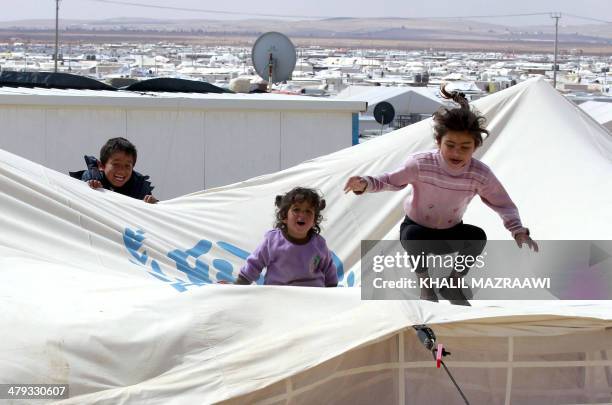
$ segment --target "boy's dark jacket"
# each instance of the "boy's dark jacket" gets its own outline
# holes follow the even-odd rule
[[[134,198],[142,200],[147,195],[151,195],[154,188],[148,180],[149,176],[143,175],[133,170],[131,177],[125,185],[119,188],[114,188],[109,181],[105,178],[104,173],[99,171],[98,166],[98,159],[93,156],[84,156],[87,166],[87,170],[83,170],[74,172],[69,172],[70,176],[83,181],[98,180],[102,183],[103,188]]]

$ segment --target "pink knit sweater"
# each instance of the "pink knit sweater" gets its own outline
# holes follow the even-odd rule
[[[366,192],[377,192],[386,190],[395,191],[400,190],[411,184],[414,192],[404,201],[404,209],[407,216],[417,223],[426,227],[436,229],[444,229],[452,227],[460,222],[469,203],[475,195],[479,195],[484,203],[497,212],[503,220],[504,226],[514,235],[528,230],[522,226],[517,208],[499,181],[488,166],[474,158],[462,168],[456,169],[449,167],[438,150],[412,154],[402,168],[379,176],[364,176],[367,183]]]

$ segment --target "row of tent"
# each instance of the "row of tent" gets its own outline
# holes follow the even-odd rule
[[[108,90],[112,91],[121,90],[144,92],[170,92],[193,93],[234,93],[231,91],[211,84],[207,82],[175,78],[156,78],[139,81],[124,87],[118,88],[91,78],[67,73],[43,72],[25,72],[5,71],[0,73],[0,86],[13,87],[68,89],[87,90]]]

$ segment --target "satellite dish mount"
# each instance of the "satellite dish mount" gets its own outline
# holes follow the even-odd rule
[[[268,85],[268,91],[271,91],[274,77],[274,60],[273,53],[269,52],[268,72],[268,78],[269,76]]]
[[[388,102],[382,101],[375,106],[373,114],[376,121],[381,124],[381,136],[383,131],[384,125],[390,124],[394,120],[395,113],[393,105]]]
[[[296,63],[296,56],[295,47],[286,35],[276,32],[268,32],[260,36],[256,41],[252,49],[252,59],[253,65],[257,73],[260,77],[268,82],[268,90],[270,91],[273,84],[282,82],[290,79]]]

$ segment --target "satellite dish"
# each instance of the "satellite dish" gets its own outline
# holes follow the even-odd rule
[[[389,103],[384,101],[378,103],[374,109],[374,112],[373,112],[375,120],[382,125],[390,124],[393,120],[395,115],[394,107]]]
[[[257,74],[270,84],[282,82],[290,79],[296,63],[296,54],[294,46],[286,35],[276,32],[268,32],[261,35],[256,41],[252,49],[252,61]]]

